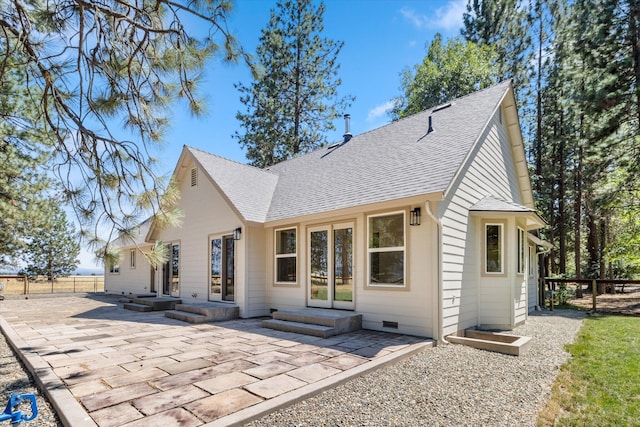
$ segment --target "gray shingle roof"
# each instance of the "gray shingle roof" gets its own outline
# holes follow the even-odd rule
[[[245,219],[260,222],[282,220],[312,214],[428,194],[445,192],[512,84],[508,81],[452,101],[447,108],[428,110],[354,137],[348,142],[332,149],[323,148],[302,156],[278,164],[264,170],[234,162],[193,148],[188,148],[227,197]],[[429,116],[433,118],[434,131],[427,135]]]
[[[274,191],[278,180],[278,176],[270,172],[244,164],[239,163],[190,147],[185,147],[197,160],[206,172],[244,219],[248,221],[265,222],[268,210],[273,198]]]
[[[276,220],[414,196],[445,191],[452,180],[510,86],[510,82],[505,82],[492,87],[452,101],[451,106],[434,112],[428,110],[354,137],[347,143],[332,150],[324,149],[275,165],[269,169],[280,177],[268,215],[267,220]],[[428,118],[432,114],[434,131],[425,136],[428,129]]]

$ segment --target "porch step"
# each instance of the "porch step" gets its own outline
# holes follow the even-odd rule
[[[123,308],[138,311],[156,311],[171,310],[175,309],[176,304],[180,304],[182,301],[179,299],[171,298],[149,297],[144,297],[140,298],[137,297],[133,298],[131,303],[125,303]],[[140,305],[150,307],[149,310],[140,309]]]
[[[302,309],[304,310],[286,311],[279,311],[272,313],[273,319],[263,320],[263,327],[284,331],[293,332],[325,338],[362,329],[362,315],[352,312],[333,310],[311,309]]]
[[[239,307],[234,304],[207,302],[209,303],[176,304],[174,310],[165,311],[165,316],[171,318],[184,321],[191,323],[199,323],[223,321],[237,319],[239,316]]]
[[[148,305],[141,304],[129,302],[125,302],[124,304],[124,308],[128,310],[140,312],[149,312],[153,311],[153,307]]]

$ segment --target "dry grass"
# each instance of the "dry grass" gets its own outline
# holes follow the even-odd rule
[[[8,295],[42,294],[45,293],[63,293],[86,292],[104,292],[104,276],[77,276],[60,277],[51,282],[47,281],[46,278],[40,278],[28,280],[23,277],[11,276],[0,276],[0,282],[4,287],[3,294]]]

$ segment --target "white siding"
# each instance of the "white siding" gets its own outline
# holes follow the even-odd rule
[[[269,311],[267,303],[267,273],[266,260],[264,255],[266,246],[265,231],[264,226],[258,226],[246,227],[244,234],[246,238],[246,276],[246,317],[254,317],[268,315]]]
[[[367,211],[345,217],[330,218],[323,220],[320,224],[331,224],[349,221],[354,223],[354,310],[363,315],[363,325],[364,329],[381,330],[430,337],[434,336],[434,318],[437,308],[437,301],[434,297],[437,289],[437,226],[423,213],[420,226],[409,226],[408,206],[397,206],[375,214],[400,210],[407,210],[407,233],[406,250],[407,274],[406,278],[407,288],[366,288],[367,272]],[[298,231],[298,245],[297,284],[289,286],[274,285],[274,228],[266,229],[266,250],[268,308],[282,310],[304,308],[307,304],[307,228],[318,224],[318,222],[291,224],[286,226],[296,226]],[[383,321],[397,322],[398,329],[383,328]],[[421,206],[424,213],[426,207]]]
[[[207,301],[209,297],[209,270],[210,266],[209,253],[209,239],[213,236],[231,235],[234,229],[242,225],[241,220],[205,175],[202,170],[198,170],[197,186],[191,186],[191,168],[196,165],[188,161],[181,170],[178,179],[181,196],[180,205],[183,215],[180,226],[158,231],[155,238],[166,243],[180,244],[180,287],[179,296],[185,302]],[[246,236],[242,236],[241,240],[236,242],[235,302],[240,306],[240,316],[246,317],[244,302],[243,285],[246,278],[245,269],[245,261],[243,255],[245,248]],[[162,275],[159,267],[158,278],[158,287],[161,288]]]
[[[513,153],[507,131],[504,125],[500,123],[497,113],[491,121],[474,150],[447,194],[447,199],[439,204],[439,213],[442,224],[442,240],[443,332],[445,336],[482,323],[496,322],[508,325],[512,323],[510,312],[514,306],[511,294],[516,295],[515,290],[510,290],[509,286],[515,286],[512,279],[491,278],[491,280],[481,280],[481,263],[482,235],[479,221],[470,220],[469,208],[487,195],[491,195],[520,204],[523,202],[518,180]],[[505,227],[505,239],[512,239],[516,237],[515,228]],[[513,258],[505,258],[505,263],[513,262]]]
[[[108,268],[105,269],[105,292],[111,294],[132,295],[148,293],[151,291],[151,268],[145,257],[140,250],[134,247],[126,247],[121,249],[120,256],[119,273],[110,273]],[[135,268],[132,268],[130,264],[130,250],[134,250],[136,259]]]

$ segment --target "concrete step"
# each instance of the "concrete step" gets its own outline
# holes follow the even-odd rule
[[[168,310],[164,312],[165,317],[171,318],[179,320],[190,323],[203,323],[207,322],[207,318],[205,315],[192,313],[184,311],[176,310]]]
[[[322,338],[327,338],[336,335],[335,330],[333,327],[284,320],[272,319],[267,319],[262,322],[263,327],[288,332],[292,332],[307,335],[316,336]]]
[[[137,297],[132,299],[132,302],[136,304],[145,305],[152,307],[152,311],[156,311],[171,310],[175,309],[176,304],[182,303],[181,299],[173,298],[151,297],[147,297],[137,298]]]
[[[362,329],[362,315],[354,312],[337,310],[317,309],[302,309],[298,310],[279,311],[272,313],[273,320],[263,320],[263,326],[269,328],[306,334],[316,336],[326,337],[350,332]]]
[[[164,316],[193,323],[216,322],[237,319],[239,316],[239,307],[235,304],[211,302],[202,303],[176,304],[174,310],[165,312]]]
[[[348,332],[361,329],[362,325],[362,315],[351,311],[320,309],[303,309],[299,310],[293,310],[277,311],[272,313],[273,319],[292,321],[296,322],[327,326],[335,328],[340,331]]]
[[[148,305],[141,304],[135,303],[124,303],[124,309],[140,312],[149,312],[153,311],[153,307]]]

